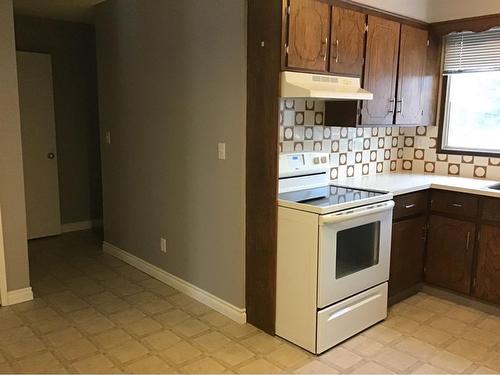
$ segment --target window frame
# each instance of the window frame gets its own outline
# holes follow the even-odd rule
[[[497,152],[474,150],[461,150],[444,148],[443,141],[444,143],[444,138],[445,126],[447,126],[448,111],[447,104],[449,85],[449,75],[443,75],[443,70],[441,67],[441,88],[440,105],[438,127],[438,135],[436,145],[436,152],[441,154],[458,155],[500,158],[500,150]],[[443,44],[443,55],[444,53],[444,42]]]

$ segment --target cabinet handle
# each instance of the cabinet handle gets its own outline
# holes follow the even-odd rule
[[[399,110],[397,110],[397,113],[402,113],[403,111],[403,98],[400,99],[396,102],[399,103]]]
[[[338,63],[339,63],[339,41],[337,38],[336,43],[336,55],[335,62]]]
[[[324,42],[322,55],[323,57],[323,61],[326,61],[327,57],[328,38],[329,37],[326,37]]]
[[[427,225],[423,227],[422,230],[423,235],[422,238],[423,241],[427,241],[428,232],[428,228]]]
[[[394,113],[394,109],[395,99],[393,98],[392,97],[389,101],[390,104],[389,113]]]
[[[405,206],[406,209],[410,209],[416,206],[416,204],[410,204]]]
[[[468,232],[467,235],[466,246],[466,250],[469,250],[470,242],[471,232]]]
[[[458,208],[462,208],[463,206],[462,204],[454,203],[450,205],[453,207]]]

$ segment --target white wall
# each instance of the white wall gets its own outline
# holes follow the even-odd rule
[[[27,238],[25,204],[23,168],[22,161],[21,134],[19,105],[16,57],[12,0],[0,0],[0,7],[0,203],[3,219],[3,230],[5,250],[5,255],[7,274],[7,287],[9,291],[29,287],[29,269],[27,247]]]
[[[111,129],[111,145],[102,144],[105,240],[241,308],[245,306],[244,287],[245,143],[246,93],[245,0],[185,0],[179,1],[109,0],[98,7],[96,28],[98,68],[100,125],[103,131]],[[227,161],[217,160],[217,144],[220,140],[227,143]],[[167,238],[167,255],[160,252],[160,235]]]
[[[436,22],[448,20],[465,18],[491,14],[500,13],[500,0],[432,0],[430,5],[429,18],[429,22]]]
[[[429,10],[430,4],[435,0],[355,0],[356,2],[371,6],[376,8],[381,9],[405,16],[424,21],[428,21],[429,17]]]
[[[435,22],[472,17],[490,14],[500,13],[500,0],[354,0],[357,2],[405,16],[428,22]]]

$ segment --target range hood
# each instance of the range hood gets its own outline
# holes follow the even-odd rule
[[[373,100],[373,94],[361,88],[361,83],[360,78],[344,77],[294,72],[284,70],[281,74],[281,98],[313,98],[335,100]]]

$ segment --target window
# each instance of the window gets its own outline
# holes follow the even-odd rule
[[[441,151],[453,153],[494,154],[500,154],[500,27],[485,32],[477,33],[469,32],[455,33],[445,37],[444,44],[443,94],[445,99],[444,103],[443,124],[441,131]]]

